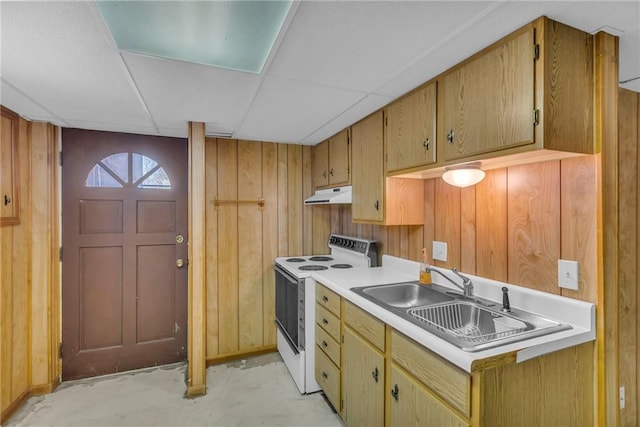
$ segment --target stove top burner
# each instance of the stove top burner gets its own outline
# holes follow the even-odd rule
[[[299,270],[306,271],[315,271],[326,270],[329,268],[328,267],[320,265],[304,265],[300,267],[299,266]]]
[[[332,261],[333,259],[332,257],[326,256],[313,256],[309,258],[309,261]]]
[[[295,257],[294,258],[290,258],[286,259],[287,262],[298,263],[306,261],[302,258],[299,258]]]
[[[333,264],[335,265],[331,265],[331,268],[340,269],[348,269],[354,267],[350,264]]]

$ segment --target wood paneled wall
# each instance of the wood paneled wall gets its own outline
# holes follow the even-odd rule
[[[619,94],[618,125],[619,149],[619,226],[620,234],[618,243],[619,259],[618,271],[619,275],[619,307],[618,322],[620,326],[618,339],[619,369],[619,385],[625,387],[626,395],[626,407],[620,410],[620,426],[637,426],[640,422],[639,394],[640,384],[640,349],[638,345],[640,341],[640,318],[637,311],[640,306],[640,278],[637,267],[640,260],[640,226],[640,200],[637,189],[640,184],[639,162],[640,128],[640,94],[620,88]]]
[[[19,123],[20,140],[18,147],[20,179],[20,224],[0,227],[0,389],[1,422],[5,421],[29,394],[33,395],[52,391],[59,381],[60,367],[58,358],[59,326],[59,265],[54,247],[58,247],[57,195],[55,191],[57,179],[56,152],[57,129],[50,124],[29,122],[20,118]]]
[[[212,362],[244,354],[273,350],[276,343],[273,259],[279,256],[311,254],[321,250],[319,243],[312,240],[312,233],[324,234],[329,223],[324,216],[313,209],[303,205],[304,198],[312,194],[311,181],[311,147],[305,146],[207,138],[206,143],[206,173],[207,331],[207,361]],[[257,201],[264,197],[264,209],[259,208]]]

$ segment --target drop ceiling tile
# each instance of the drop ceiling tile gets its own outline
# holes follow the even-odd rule
[[[169,123],[179,121],[185,123],[189,121],[214,122],[226,128],[235,129],[240,122],[255,93],[262,78],[258,75],[191,63],[127,53],[122,54],[147,106],[159,127],[174,127]]]
[[[147,125],[124,124],[121,122],[115,122],[83,120],[68,120],[69,125],[67,127],[73,128],[104,131],[128,133],[147,135],[160,135],[165,136],[161,133],[153,126]]]
[[[302,144],[307,144],[314,145],[328,138],[370,114],[390,103],[394,99],[391,97],[374,94],[367,96],[359,102],[325,125],[302,140]]]
[[[104,31],[104,27],[96,20],[95,2],[71,1],[0,1],[2,35],[14,32],[52,38],[60,38],[90,44],[98,44],[106,46],[112,46],[110,35]]]
[[[640,30],[639,28],[620,37],[619,48],[620,52],[619,67],[619,73],[620,81],[624,81],[630,79],[637,78],[637,79],[620,85],[620,86],[640,93],[640,67]]]
[[[110,48],[30,35],[10,33],[2,38],[2,75],[5,80],[57,116],[68,120],[101,121],[126,125],[140,125],[145,126],[151,124],[147,114],[132,88],[125,69],[117,51]]]
[[[47,110],[17,90],[12,86],[8,84],[3,80],[0,80],[0,104],[20,114],[24,118],[34,121],[45,121],[60,125],[65,125],[64,121]]]
[[[308,135],[353,106],[367,94],[360,92],[352,91],[291,80],[272,77],[265,77],[264,81],[240,128],[234,134],[235,138],[295,143],[299,142]]]
[[[462,23],[489,7],[493,2],[482,1],[460,2],[392,2],[367,1],[363,2],[302,2],[272,63],[266,74],[332,86],[369,92],[387,80],[409,62],[454,30]]]

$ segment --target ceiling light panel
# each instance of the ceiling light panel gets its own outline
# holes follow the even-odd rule
[[[119,48],[126,51],[255,73],[260,73],[291,6],[291,1],[170,1],[166,2],[146,1],[107,2],[99,1],[98,6]]]

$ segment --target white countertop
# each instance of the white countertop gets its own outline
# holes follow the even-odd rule
[[[541,355],[587,342],[595,340],[595,305],[589,303],[466,274],[474,283],[474,295],[501,303],[502,294],[501,287],[507,286],[512,307],[530,312],[563,323],[571,324],[572,329],[476,352],[469,352],[462,350],[412,323],[351,291],[350,288],[372,285],[377,285],[418,280],[419,263],[385,255],[381,267],[347,270],[330,270],[312,273],[313,278],[338,294],[432,351],[466,371],[471,372],[474,361],[485,359],[516,351],[517,355],[516,361],[521,362]],[[455,291],[460,291],[434,273],[432,282],[451,288]],[[437,268],[445,274],[449,270]]]

